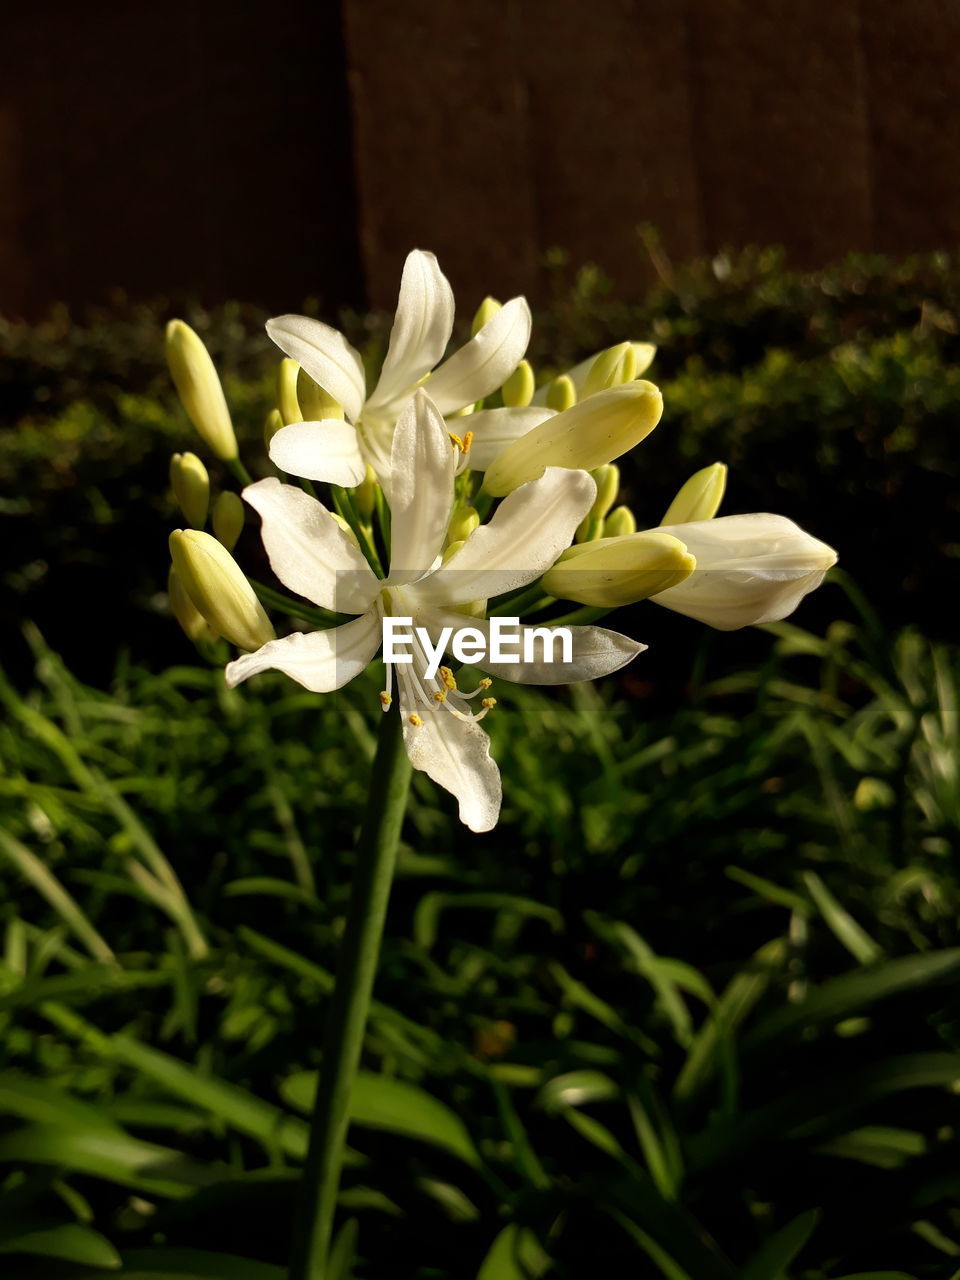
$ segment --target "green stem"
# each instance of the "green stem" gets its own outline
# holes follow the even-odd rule
[[[245,487],[253,483],[252,477],[249,472],[239,458],[228,460],[228,466],[234,476],[241,485]]]
[[[289,1280],[327,1280],[329,1247],[339,1188],[342,1159],[349,1123],[352,1086],[359,1063],[408,792],[411,771],[404,747],[398,706],[382,716],[366,812],[356,856],[353,885],[331,1004],[327,1017],[319,1082],[312,1120],[310,1141],[301,1187]]]

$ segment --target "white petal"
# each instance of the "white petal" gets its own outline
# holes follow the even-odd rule
[[[452,506],[455,463],[454,450],[442,418],[428,395],[419,389],[401,413],[395,429],[391,460],[390,496],[391,512],[391,560],[390,583],[395,585],[418,578],[428,571],[441,551]]]
[[[243,490],[244,499],[261,515],[263,541],[273,571],[286,588],[323,607],[346,613],[362,613],[377,593],[378,583],[362,554],[322,504],[295,486],[282,484],[275,478],[266,478]]]
[[[417,704],[403,693],[401,685],[401,711],[404,717],[403,733],[408,756],[413,767],[426,773],[433,781],[457,798],[461,822],[475,832],[488,831],[496,825],[500,810],[502,789],[498,767],[490,755],[490,743],[487,735],[476,721],[458,719],[442,708],[434,712],[420,707],[422,724],[410,724],[409,714],[418,710]]]
[[[529,584],[546,572],[573,540],[577,527],[590,510],[596,495],[596,483],[586,471],[548,468],[542,477],[519,487],[501,502],[490,522],[476,529],[443,567],[413,589],[421,600],[447,604],[478,599],[489,599]]]
[[[555,416],[555,411],[542,406],[527,406],[522,407],[482,410],[452,424],[453,429],[460,431],[470,430],[474,436],[468,456],[469,468],[479,471],[485,470],[503,449],[550,417]]]
[[[683,582],[651,598],[659,604],[725,631],[781,619],[794,610],[802,598],[820,584],[826,571],[836,562],[836,552],[785,517],[764,512],[668,526],[658,530],[680,538],[697,559],[697,569]]]
[[[570,632],[572,643],[572,661],[561,662],[562,648],[558,639],[551,648],[558,661],[544,661],[545,646],[539,637],[533,637],[535,661],[497,662],[485,657],[472,659],[471,664],[494,676],[515,683],[546,685],[573,683],[596,679],[620,669],[648,647],[620,633],[593,626],[572,626],[564,628]],[[455,631],[467,627],[475,628],[484,634],[489,654],[491,620],[471,617],[439,609],[431,610],[431,631],[442,626],[452,627]],[[524,637],[533,633],[552,632],[558,629],[548,623],[541,626],[521,624],[504,631],[504,640],[509,642],[511,652],[522,655],[524,651]]]
[[[407,395],[423,376],[434,368],[443,357],[452,332],[454,317],[454,300],[452,290],[432,253],[415,250],[408,255],[404,266],[394,323],[391,332],[388,350],[376,388],[368,399],[367,411],[377,412],[399,396]]]
[[[450,357],[428,378],[427,389],[441,413],[448,414],[481,399],[501,386],[514,370],[523,356],[530,338],[531,316],[525,298],[519,297],[508,301],[473,338]]]
[[[352,487],[361,483],[365,476],[365,464],[361,453],[356,429],[347,421],[330,419],[316,422],[300,422],[283,427],[270,439],[269,458],[284,472],[304,478]]]
[[[375,656],[382,643],[381,621],[378,610],[372,611],[340,627],[308,633],[296,633],[268,643],[252,654],[245,655],[228,664],[225,673],[227,686],[234,687],[252,676],[271,669],[281,671],[312,692],[321,693],[337,690],[362,672]]]
[[[266,325],[268,335],[283,352],[298,362],[308,375],[343,406],[347,418],[354,422],[359,417],[365,396],[365,379],[361,357],[340,332],[317,320],[302,316],[288,314],[269,320]]]

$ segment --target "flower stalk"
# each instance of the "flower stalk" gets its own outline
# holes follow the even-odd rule
[[[321,1069],[312,1120],[309,1147],[301,1185],[289,1280],[328,1280],[328,1257],[350,1114],[353,1081],[359,1064],[412,770],[404,748],[400,712],[396,706],[382,716],[365,819],[357,851],[351,896],[331,1003],[326,1022]]]

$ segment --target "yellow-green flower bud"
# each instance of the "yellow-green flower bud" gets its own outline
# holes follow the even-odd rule
[[[474,316],[471,326],[471,337],[475,337],[479,330],[485,326],[494,315],[502,309],[502,303],[488,295],[481,303]]]
[[[457,540],[449,543],[444,549],[442,553],[442,562],[445,563],[451,559],[464,545],[464,540]]]
[[[222,387],[212,360],[199,336],[181,320],[172,320],[166,327],[166,358],[177,392],[187,414],[198,433],[214,454],[223,461],[232,461],[238,457],[238,446]]]
[[[644,342],[631,342],[636,361],[635,378],[640,377],[646,372],[655,357],[657,350],[656,345]]]
[[[297,394],[297,387],[300,368],[297,362],[290,358],[284,358],[278,367],[276,392],[279,411],[285,425],[290,425],[304,420]]]
[[[620,472],[616,464],[607,464],[596,469],[591,473],[597,487],[597,492],[592,508],[576,531],[576,542],[583,542],[601,536],[603,520],[616,498],[619,488]]]
[[[679,490],[660,523],[664,525],[671,525],[711,519],[715,516],[724,495],[727,473],[727,466],[721,463],[714,463],[691,476]]]
[[[494,496],[503,496],[527,481],[539,478],[546,467],[555,466],[591,470],[610,462],[631,449],[653,430],[662,415],[662,396],[654,385],[645,381],[633,381],[600,393],[547,420],[507,446],[485,473],[484,488]]]
[[[215,631],[240,648],[253,652],[275,637],[275,632],[264,610],[239,566],[227,550],[211,535],[195,530],[177,530],[170,535],[170,548],[174,568],[192,602]]]
[[[210,493],[210,483],[207,469],[199,457],[191,452],[173,454],[170,464],[170,481],[174,496],[187,523],[196,528],[203,528],[207,518]]]
[[[321,387],[318,387],[319,397],[320,420],[344,420],[345,415],[343,405]]]
[[[546,393],[546,406],[559,413],[571,408],[577,403],[577,394],[574,382],[568,375],[564,374],[555,378],[548,386]]]
[[[263,438],[264,446],[269,450],[270,443],[275,435],[284,425],[283,419],[279,410],[275,409],[268,414],[263,427]]]
[[[635,533],[637,527],[635,518],[629,507],[622,505],[613,510],[609,516],[604,520],[602,534],[604,538],[622,536]]]
[[[678,538],[657,532],[648,532],[613,538],[605,538],[570,548],[543,578],[543,588],[552,596],[596,607],[614,608],[645,599],[678,584],[688,577],[695,567],[697,561]]]
[[[354,504],[359,515],[365,521],[369,521],[375,507],[377,483],[376,475],[371,466],[367,464],[364,480],[357,487],[354,492]]]
[[[504,405],[508,407],[524,407],[530,404],[535,390],[535,379],[532,367],[528,361],[524,358],[502,386],[502,396]]]
[[[300,420],[317,421],[333,419],[344,420],[343,406],[310,377],[301,367],[297,376],[295,394],[302,416]]]
[[[448,526],[447,537],[448,545],[457,542],[463,542],[480,524],[479,514],[473,507],[465,506],[455,511]]]
[[[194,605],[175,570],[171,568],[168,579],[168,596],[172,612],[186,635],[194,644],[213,643],[219,638],[203,616]]]
[[[637,359],[633,344],[629,342],[624,342],[601,352],[595,360],[588,373],[581,390],[580,398],[584,399],[597,393],[633,380],[636,376]]]
[[[214,503],[212,519],[214,532],[217,538],[228,551],[232,551],[238,540],[244,526],[245,518],[243,499],[231,491],[222,491]]]

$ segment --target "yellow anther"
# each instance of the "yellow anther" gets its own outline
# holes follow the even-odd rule
[[[485,677],[480,680],[479,685],[479,689],[485,690],[491,687],[492,683],[492,679],[488,677]]]
[[[468,431],[464,435],[461,448],[463,453],[468,453],[471,447],[474,434],[472,431]]]
[[[457,682],[450,668],[442,665],[439,669],[439,674],[443,682],[448,690],[457,690]]]
[[[439,703],[443,703],[447,701],[448,692],[446,689],[434,691],[433,698]]]
[[[488,698],[482,699],[481,703],[482,707],[489,710],[497,705],[497,699],[493,696]]]
[[[414,713],[409,716],[409,723],[416,727],[421,727],[423,723],[421,718],[418,714]]]
[[[449,431],[448,435],[454,447],[462,453],[465,452],[465,448],[463,439],[455,433]]]
[[[381,704],[384,710],[388,709],[392,703],[393,700],[390,694],[386,691],[381,691],[379,696]]]

